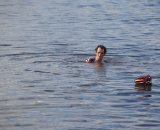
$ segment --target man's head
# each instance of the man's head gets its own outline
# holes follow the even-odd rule
[[[96,62],[100,62],[104,59],[103,58],[107,51],[106,47],[102,45],[98,45],[95,49],[96,53]]]

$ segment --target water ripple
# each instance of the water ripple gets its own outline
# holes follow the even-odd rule
[[[129,1],[112,1],[108,0],[94,1],[77,1],[71,0],[69,1],[63,0],[55,2],[50,0],[28,1],[8,1],[2,0],[0,4],[0,58],[1,62],[0,67],[0,90],[0,127],[5,130],[20,129],[27,130],[29,129],[50,130],[54,129],[59,130],[104,130],[117,129],[121,130],[150,129],[158,130],[160,126],[159,117],[160,110],[159,81],[160,77],[159,72],[160,59],[159,28],[160,27],[159,8],[160,2],[156,0],[152,1],[140,1],[136,0],[129,3]],[[95,56],[95,48],[97,44],[104,44],[107,48],[107,53],[104,59],[104,65],[87,64],[84,62],[86,58]],[[153,77],[152,86],[146,89],[139,87],[134,84],[134,80],[137,76],[148,73]]]

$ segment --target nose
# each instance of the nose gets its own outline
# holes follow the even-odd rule
[[[98,55],[101,56],[104,54],[100,52],[99,51]]]
[[[99,52],[99,56],[102,56],[101,52],[100,54]]]

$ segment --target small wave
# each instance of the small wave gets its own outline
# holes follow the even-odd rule
[[[8,47],[6,46],[13,46],[10,44],[0,44],[1,47],[6,47],[4,46]]]

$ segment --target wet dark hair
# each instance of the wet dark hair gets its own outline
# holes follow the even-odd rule
[[[106,54],[107,50],[107,48],[103,45],[98,45],[95,49],[96,53],[98,48],[104,49],[104,54]]]

